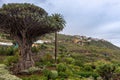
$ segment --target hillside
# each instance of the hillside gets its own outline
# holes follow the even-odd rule
[[[88,59],[88,61],[92,61],[90,60],[89,59],[91,59],[93,58],[94,60],[98,59],[102,59],[100,60],[104,59],[105,60],[109,58],[111,61],[114,60],[119,62],[120,58],[119,60],[120,54],[120,48],[105,40],[101,39],[100,39],[89,37],[77,35],[72,36],[70,35],[58,34],[58,53],[61,53],[61,49],[63,49],[63,54],[64,52],[64,51],[68,51],[69,54],[79,54],[80,56],[82,55],[87,60],[87,58],[90,58]],[[52,43],[48,44],[42,44],[44,45],[49,49],[46,49],[44,53],[46,53],[52,51],[53,54],[54,44],[54,34],[52,33],[53,34],[48,34],[41,37],[39,38],[44,41],[44,40],[48,40]],[[2,39],[6,41],[10,39],[9,38],[8,36],[6,37],[2,35],[1,37],[1,41]]]
[[[49,80],[47,79],[50,75],[51,80],[103,80],[101,76],[99,75],[102,74],[96,71],[99,70],[104,72],[102,73],[106,72],[105,74],[108,74],[109,75],[109,71],[108,73],[105,71],[107,69],[112,70],[112,72],[115,72],[115,75],[113,80],[120,79],[119,77],[120,73],[120,48],[107,41],[102,39],[98,39],[84,36],[75,35],[75,36],[60,34],[58,34],[58,49],[57,60],[57,64],[56,64],[54,59],[55,59],[54,53],[55,48],[54,43],[55,37],[54,39],[54,34],[48,34],[41,37],[39,38],[46,43],[34,43],[34,46],[32,47],[33,57],[34,61],[35,59],[35,67],[32,67],[27,70],[21,74],[15,75],[17,76],[23,80]],[[17,63],[19,55],[18,57],[19,49],[12,46],[0,46],[0,63],[3,64],[7,65],[7,67],[11,68],[12,65]],[[111,65],[115,65],[116,67],[116,71],[111,69],[115,67]],[[4,36],[4,40],[9,39]],[[104,69],[99,67],[102,66],[104,67]],[[45,42],[46,41],[50,41],[49,42]],[[107,65],[108,67],[105,66]],[[0,78],[1,80],[1,76]]]
[[[70,42],[70,43],[77,43],[80,44],[79,41],[81,41],[86,44],[85,45],[89,45],[89,46],[91,45],[91,46],[101,47],[101,48],[108,48],[108,49],[113,49],[113,50],[120,50],[120,48],[116,46],[113,44],[103,39],[93,38],[92,37],[80,36],[80,35],[74,35],[73,37],[72,35],[58,34],[58,42]],[[47,35],[41,37],[40,39],[43,39],[43,40],[54,40],[54,34],[47,34]],[[76,41],[75,40],[76,40]],[[86,43],[85,42],[86,42]],[[87,43],[88,42],[88,43]]]
[[[84,57],[85,60],[89,62],[89,61],[98,60],[102,60],[115,61],[119,62],[120,61],[119,56],[120,58],[120,48],[105,40],[101,39],[93,38],[84,36],[80,36],[76,35],[75,36],[60,34],[58,34],[58,44],[59,54],[61,49],[61,48],[66,49],[68,52],[69,53],[72,55],[73,54],[77,54],[81,56],[78,58],[83,57]],[[54,34],[48,34],[50,35],[46,35],[40,39],[50,40],[54,40]]]

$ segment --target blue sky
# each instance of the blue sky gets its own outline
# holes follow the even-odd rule
[[[118,46],[120,46],[120,12],[120,0],[0,0],[0,6],[4,3],[23,3],[27,2],[28,3],[32,3],[43,8],[50,14],[55,13],[59,13],[63,15],[67,23],[65,29],[61,32],[65,34],[78,35],[83,35],[107,40]]]

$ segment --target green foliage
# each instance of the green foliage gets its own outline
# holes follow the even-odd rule
[[[22,80],[47,80],[47,77],[43,76],[33,75],[29,77],[23,77]]]
[[[60,78],[67,78],[68,76],[69,75],[64,72],[61,71],[57,74],[59,74]]]
[[[32,47],[31,51],[34,53],[38,53],[39,51],[39,49],[38,48],[34,46],[35,47]]]
[[[43,62],[35,62],[35,66],[42,68],[44,67],[44,66]]]
[[[60,62],[57,66],[57,71],[60,72],[65,72],[66,68],[67,68],[65,64],[61,63]]]
[[[52,65],[50,64],[54,62],[54,60],[51,54],[50,53],[46,53],[42,58],[43,63],[47,65]]]
[[[4,61],[4,62],[7,66],[11,66],[18,62],[18,58],[19,58],[18,54],[17,54],[13,56],[8,56]]]
[[[44,60],[48,61],[52,61],[53,59],[51,54],[49,53],[48,53],[44,55]]]
[[[100,76],[96,73],[94,72],[79,72],[77,73],[80,77],[84,77],[87,78],[91,76],[95,79],[98,79],[96,78]]]
[[[66,74],[68,73],[67,66],[63,63],[59,63],[57,66],[58,75],[62,78],[66,78],[70,75]]]
[[[99,66],[97,70],[98,74],[104,79],[102,80],[110,80],[113,76],[114,73],[116,69],[115,65],[111,64],[103,64]]]
[[[47,49],[47,45],[45,44],[41,44],[40,47],[40,49],[44,49],[43,50]]]
[[[15,55],[16,52],[18,52],[18,49],[13,49],[15,48],[11,47],[0,46],[0,55],[4,55],[9,56]]]
[[[52,72],[50,70],[46,69],[45,69],[43,71],[44,76],[47,77],[48,80],[52,77],[51,76]]]
[[[30,67],[28,70],[29,73],[31,74],[35,72],[41,70],[39,68],[35,67]]]
[[[15,34],[21,38],[22,34],[18,31],[25,30],[25,34],[26,34],[25,38],[28,38],[28,42],[30,42],[38,37],[47,33],[49,33],[59,31],[63,29],[65,24],[65,21],[60,14],[54,14],[50,16],[48,16],[47,12],[43,9],[33,4],[25,3],[12,3],[8,4],[4,4],[0,9],[0,26],[2,25],[3,26],[4,24],[4,27],[0,27],[3,31],[5,33],[12,33],[13,36],[15,36]],[[27,21],[29,17],[29,21],[26,22],[26,19]],[[24,22],[26,23],[22,24],[20,23]],[[9,16],[9,15],[13,15],[14,16]],[[21,26],[19,26],[20,24]],[[14,29],[13,27],[14,25]],[[10,25],[7,25],[8,24]],[[26,25],[28,26],[25,26]],[[19,27],[19,30],[18,28]]]
[[[63,54],[69,51],[67,49],[65,46],[61,45],[59,46],[59,50],[60,52],[58,53]]]
[[[84,62],[76,59],[74,63],[74,65],[79,66],[83,66],[83,64]]]
[[[51,73],[51,79],[55,80],[58,76],[58,72],[56,70],[52,70]]]
[[[118,66],[115,71],[115,73],[116,73],[120,74],[120,66]]]
[[[84,70],[87,71],[93,71],[92,65],[87,64],[85,65],[84,66]]]
[[[73,71],[67,68],[65,72],[65,75],[66,73],[68,77],[73,76],[74,76],[73,72],[71,72]]]
[[[0,64],[0,80],[23,80],[15,76],[10,74],[8,70],[7,70],[5,65],[4,64]]]
[[[71,57],[66,57],[64,61],[68,64],[71,64],[75,62],[75,59]]]

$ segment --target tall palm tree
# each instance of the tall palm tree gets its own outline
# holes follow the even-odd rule
[[[62,16],[63,15],[57,14],[53,14],[52,16],[54,23],[53,21],[54,24],[52,25],[58,25],[55,27],[64,27],[66,22],[65,21]],[[55,63],[57,63],[57,54],[58,50],[57,49],[58,45],[57,40],[57,30],[55,33]]]

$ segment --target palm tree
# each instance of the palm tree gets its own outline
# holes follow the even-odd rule
[[[55,27],[64,27],[66,22],[65,21],[62,16],[63,15],[57,14],[53,14],[52,16],[54,23],[53,21],[54,24],[52,25],[58,25]],[[57,30],[55,33],[55,63],[57,63],[57,54],[58,50],[57,49],[58,45],[57,40]]]

